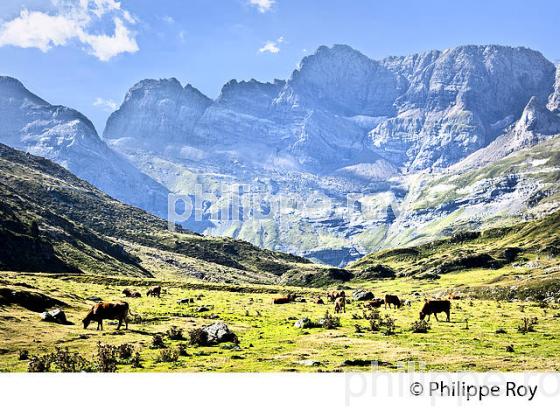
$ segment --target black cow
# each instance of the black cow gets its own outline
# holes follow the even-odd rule
[[[425,317],[428,316],[428,322],[432,313],[434,315],[437,321],[439,321],[438,316],[437,318],[437,313],[445,313],[447,317],[447,321],[450,322],[450,314],[451,302],[448,300],[429,300],[431,301],[426,300],[424,305],[420,313],[420,320],[424,320]]]

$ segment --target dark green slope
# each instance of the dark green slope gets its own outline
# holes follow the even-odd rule
[[[304,258],[258,248],[247,242],[225,238],[207,237],[188,232],[172,233],[167,230],[167,222],[139,209],[115,200],[51,161],[24,153],[0,144],[0,237],[4,251],[0,255],[0,270],[63,272],[79,271],[99,274],[137,276],[151,276],[142,260],[146,252],[152,255],[165,254],[161,268],[178,265],[173,255],[201,261],[197,275],[210,280],[223,280],[223,276],[232,273],[238,281],[291,284],[320,284],[349,279],[349,275],[340,275],[330,269],[313,264]],[[32,225],[35,220],[39,231],[33,233]],[[214,271],[223,274],[219,279],[213,278]]]
[[[518,262],[525,262],[540,258],[553,264],[560,257],[560,210],[541,219],[518,224],[510,227],[490,229],[480,232],[468,232],[460,233],[452,237],[419,246],[386,250],[367,255],[347,267],[353,271],[359,276],[367,276],[367,272],[374,270],[381,264],[394,270],[398,276],[414,276],[420,278],[432,278],[442,274],[472,269],[497,269]]]

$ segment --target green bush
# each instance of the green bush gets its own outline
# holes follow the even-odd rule
[[[189,334],[190,344],[194,346],[206,346],[208,343],[207,334],[200,328],[196,328],[190,331],[189,330]]]
[[[420,320],[414,322],[411,329],[413,333],[427,333],[430,328],[430,326],[428,322],[424,320]]]
[[[152,338],[151,347],[153,349],[160,349],[165,348],[165,344],[162,335],[158,334],[154,334]]]
[[[178,349],[168,348],[160,350],[157,360],[157,362],[177,362],[179,358],[179,353]]]
[[[170,340],[184,340],[183,333],[183,329],[180,328],[176,326],[171,326],[171,328],[167,331],[167,335]]]

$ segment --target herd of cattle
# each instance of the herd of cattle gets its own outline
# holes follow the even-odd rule
[[[447,300],[426,300],[419,314],[420,320],[423,320],[427,317],[428,322],[432,313],[438,321],[437,313],[445,313],[448,322],[450,321],[451,299],[457,298],[457,296],[450,294]],[[374,298],[364,303],[364,307],[372,309],[383,306],[391,308],[398,309],[404,306],[411,306],[411,300],[401,301],[397,295],[386,294],[384,299],[378,298]],[[345,290],[327,293],[327,299],[330,303],[334,303],[334,310],[336,314],[345,313],[347,300]],[[296,301],[296,294],[289,294],[286,296],[273,299],[273,304],[284,304]],[[326,304],[320,296],[314,300],[316,304]]]
[[[84,327],[86,330],[91,321],[98,323],[97,330],[103,329],[103,319],[118,320],[118,330],[124,322],[126,330],[128,328],[130,308],[128,302],[117,302],[113,303],[103,302],[99,302],[92,307],[83,321]],[[450,294],[448,299],[426,300],[419,314],[420,320],[429,320],[432,313],[438,321],[437,313],[445,313],[448,322],[450,321],[451,299],[457,298]],[[364,308],[379,308],[384,305],[385,309],[390,308],[398,309],[404,306],[411,306],[411,301],[407,300],[403,301],[396,295],[386,294],[384,299],[378,298],[373,298],[364,303]],[[334,310],[336,314],[345,313],[347,301],[346,294],[343,290],[326,293],[327,299],[329,303],[334,303]],[[299,298],[294,294],[291,293],[285,296],[273,299],[273,304],[284,304],[294,302]],[[162,290],[161,286],[154,286],[149,289],[146,294],[149,297],[161,297]],[[139,298],[142,296],[140,292],[126,289],[122,292],[125,297],[132,298]],[[325,302],[321,297],[317,297],[314,302],[324,306]],[[305,301],[301,297],[299,301]]]

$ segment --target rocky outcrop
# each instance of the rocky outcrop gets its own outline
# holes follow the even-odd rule
[[[560,114],[560,65],[558,65],[556,69],[556,77],[555,82],[554,89],[552,93],[549,98],[548,109],[555,113]]]
[[[560,134],[560,117],[548,110],[543,103],[533,96],[526,105],[520,117],[509,129],[506,133],[500,136],[494,141],[486,147],[475,152],[452,168],[453,169],[463,169],[477,167],[491,163],[501,159],[512,153],[522,149],[532,147],[545,140],[557,134]]]
[[[229,342],[237,344],[239,343],[238,337],[232,332],[224,322],[216,322],[212,324],[202,328],[202,332],[206,335],[206,341],[207,345],[213,345],[226,342]]]
[[[42,320],[47,322],[51,322],[59,324],[69,324],[65,312],[61,309],[52,309],[54,310],[46,311],[40,314]]]

